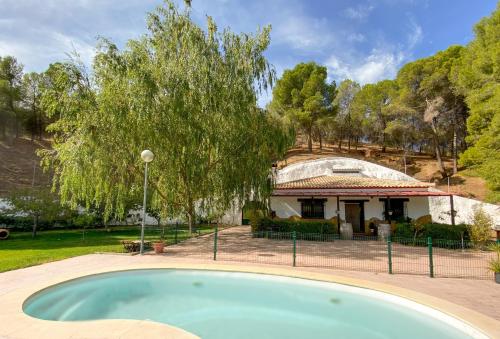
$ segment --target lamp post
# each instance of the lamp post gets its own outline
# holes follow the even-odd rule
[[[144,231],[145,227],[146,211],[147,189],[147,183],[148,165],[154,158],[154,154],[149,150],[145,150],[141,152],[141,157],[142,159],[145,163],[144,186],[143,209],[141,232],[140,254],[142,255],[144,252]]]

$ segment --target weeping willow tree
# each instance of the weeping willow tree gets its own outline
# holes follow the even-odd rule
[[[43,103],[48,112],[59,119],[48,128],[54,135],[53,150],[41,152],[44,166],[54,169],[55,183],[63,201],[73,205],[100,206],[104,211],[105,218],[123,216],[128,202],[142,190],[143,165],[139,155],[143,149],[151,149],[156,156],[149,169],[149,185],[153,190],[150,202],[161,209],[164,216],[185,216],[191,228],[197,214],[218,215],[237,202],[243,202],[249,199],[265,199],[269,194],[268,174],[271,163],[281,157],[293,141],[293,136],[280,120],[259,109],[256,104],[258,93],[272,86],[274,71],[263,54],[270,42],[270,28],[266,27],[253,35],[232,33],[229,29],[218,30],[214,21],[208,16],[206,31],[192,21],[189,8],[180,11],[170,0],[148,15],[148,34],[136,40],[130,40],[122,51],[109,40],[100,40],[91,75],[77,62],[54,64],[49,70],[49,83],[43,95]]]

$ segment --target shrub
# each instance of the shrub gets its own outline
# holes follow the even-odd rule
[[[282,232],[288,232],[307,233],[330,234],[337,233],[337,227],[331,221],[325,220],[312,221],[306,220],[296,220],[274,219],[267,217],[253,219],[252,228],[253,232],[265,231]]]
[[[417,225],[413,223],[401,223],[396,225],[395,231],[393,233],[393,237],[402,238],[424,239],[428,237],[438,240],[446,240],[461,241],[462,239],[468,239],[468,233],[467,226],[462,224],[456,225],[455,226],[447,224],[429,223],[421,225]]]
[[[83,213],[84,214],[64,215],[60,216],[54,219],[49,219],[41,218],[38,222],[38,230],[44,230],[64,228],[69,228],[67,229],[85,227],[90,228],[102,225],[102,219],[90,213],[89,214]],[[0,228],[4,227],[14,231],[31,231],[33,226],[33,217],[29,216],[16,216],[0,213]]]
[[[491,238],[491,230],[494,226],[492,218],[481,208],[478,208],[474,210],[473,220],[472,224],[468,226],[468,230],[471,240],[476,247],[482,248],[488,243]]]
[[[75,216],[71,221],[72,225],[79,228],[90,227],[96,226],[99,222],[99,218],[94,215],[95,214],[87,213],[83,213]]]
[[[447,224],[440,224],[435,223],[431,224],[424,224],[422,233],[425,238],[430,237],[433,239],[451,240],[455,240],[459,241],[463,239],[461,238],[467,239],[468,237],[467,226],[463,224],[455,225],[455,226]]]
[[[411,223],[403,222],[405,223],[400,223],[396,224],[396,226],[393,232],[392,236],[398,238],[412,238],[414,237],[414,233],[415,231],[412,224]]]
[[[500,243],[493,243],[495,244],[491,244],[488,249],[496,253],[496,258],[489,261],[489,268],[492,272],[499,273],[500,273]]]

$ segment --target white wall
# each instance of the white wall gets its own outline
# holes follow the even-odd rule
[[[288,218],[292,216],[301,216],[301,203],[298,201],[299,197],[275,197],[271,197],[271,209],[276,212],[276,216],[280,218]],[[345,200],[369,200],[364,202],[365,221],[373,218],[384,219],[383,213],[384,207],[384,203],[377,197],[370,198],[362,197],[351,197],[347,198],[340,198],[340,215],[341,219],[345,220]],[[407,209],[408,217],[415,219],[422,216],[430,214],[429,209],[429,203],[426,197],[411,197],[407,203]],[[336,197],[329,197],[325,205],[325,219],[330,219],[336,216]]]
[[[456,211],[455,220],[456,224],[464,223],[469,224],[472,222],[473,218],[474,209],[480,207],[492,218],[497,229],[500,229],[500,206],[492,204],[485,203],[474,199],[470,199],[458,196],[454,196],[454,210]],[[449,197],[430,197],[429,201],[430,205],[430,213],[434,221],[442,223],[451,223],[451,215],[450,213],[451,209]]]
[[[297,197],[271,197],[270,201],[271,209],[276,212],[276,216],[280,218],[288,218],[294,216],[301,216],[301,205],[299,201],[298,203]]]
[[[409,201],[407,203],[407,215],[409,218],[416,219],[422,216],[429,215],[430,213],[430,209],[429,198],[427,197],[411,197]]]
[[[222,216],[221,220],[220,220],[222,224],[227,225],[242,225],[242,221],[243,215],[242,209],[239,206],[235,205],[235,206],[231,208]]]

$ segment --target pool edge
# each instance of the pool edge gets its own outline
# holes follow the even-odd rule
[[[127,320],[108,320],[69,322],[62,322],[41,320],[27,315],[23,312],[23,304],[31,296],[45,289],[67,281],[91,275],[109,272],[143,269],[160,269],[164,268],[179,269],[191,269],[266,274],[335,283],[374,290],[404,298],[439,311],[463,322],[491,338],[500,337],[500,322],[483,314],[445,300],[407,289],[381,283],[330,274],[297,270],[292,268],[269,266],[242,265],[236,264],[172,262],[168,263],[119,265],[111,268],[109,267],[84,271],[78,273],[61,275],[53,279],[49,282],[36,284],[28,288],[18,289],[0,296],[0,323],[6,324],[0,331],[0,336],[6,336],[10,338],[24,338],[34,334],[41,339],[46,332],[46,337],[54,338],[56,333],[59,337],[69,337],[71,333],[80,337],[118,337],[122,338],[137,337],[137,328],[146,336],[153,336],[161,334],[173,338],[198,338],[184,330],[168,325],[149,321]]]

